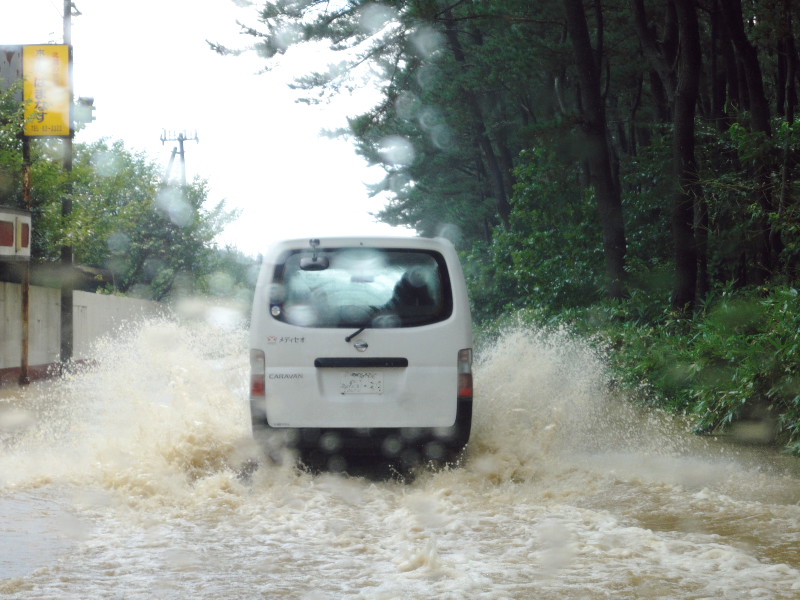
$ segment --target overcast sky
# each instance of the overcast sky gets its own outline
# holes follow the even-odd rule
[[[241,209],[242,215],[219,239],[253,255],[278,238],[350,234],[405,233],[376,222],[370,214],[382,209],[382,201],[368,197],[364,182],[380,178],[381,172],[369,171],[347,142],[319,137],[320,129],[344,126],[346,114],[354,115],[368,106],[370,97],[344,98],[333,106],[312,106],[294,103],[294,94],[286,85],[292,74],[319,57],[319,53],[298,51],[270,73],[257,73],[264,63],[252,55],[224,58],[210,51],[206,40],[237,46],[250,44],[250,38],[242,35],[236,19],[255,25],[255,8],[240,8],[231,0],[142,0],[74,0],[81,15],[72,18],[75,96],[94,96],[96,121],[76,134],[76,142],[89,142],[102,137],[123,140],[129,149],[144,152],[165,166],[176,142],[160,142],[165,130],[168,138],[183,132],[200,141],[185,143],[187,176],[199,175],[210,182],[210,204],[225,199],[229,207]],[[0,0],[0,45],[63,43],[63,0]]]

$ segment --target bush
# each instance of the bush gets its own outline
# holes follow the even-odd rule
[[[594,328],[599,339],[610,349],[609,360],[617,378],[626,389],[639,391],[641,397],[670,410],[691,415],[696,419],[696,430],[701,433],[722,431],[744,420],[758,421],[773,428],[775,437],[794,453],[800,455],[800,306],[797,289],[781,288],[768,292],[757,290],[735,294],[728,290],[692,320],[680,318],[667,310],[656,321],[635,319],[637,299],[584,313],[580,319],[587,332]]]
[[[693,378],[695,404],[694,411],[700,418],[699,428],[709,431],[735,423],[743,418],[774,422],[783,441],[796,451],[800,449],[800,332],[800,309],[796,289],[783,288],[774,291],[764,298],[752,295],[724,298],[697,326],[693,350],[697,372]]]
[[[756,421],[772,434],[771,440],[783,445],[793,454],[800,456],[800,300],[797,289],[784,287],[772,290],[726,291],[708,303],[694,319],[684,318],[669,310],[658,311],[655,307],[664,303],[643,294],[635,294],[628,300],[601,304],[585,309],[564,310],[556,318],[544,311],[527,310],[523,318],[540,326],[550,326],[558,322],[585,336],[605,352],[615,384],[635,400],[692,417],[698,433],[725,432],[744,421]]]

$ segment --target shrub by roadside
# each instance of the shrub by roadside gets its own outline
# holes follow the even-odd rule
[[[707,302],[693,319],[655,308],[659,303],[643,296],[635,296],[628,300],[565,311],[555,315],[527,308],[516,315],[525,322],[539,327],[566,326],[585,337],[606,353],[615,383],[639,401],[691,417],[698,433],[734,433],[748,431],[747,441],[782,444],[791,454],[800,455],[800,299],[795,288],[782,287],[770,290],[727,291]]]

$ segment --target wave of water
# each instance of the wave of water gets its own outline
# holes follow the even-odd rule
[[[248,435],[246,331],[203,319],[151,321],[131,328],[97,346],[97,364],[57,381],[29,387],[0,402],[0,500],[1,534],[17,548],[0,550],[0,594],[13,598],[252,598],[796,598],[800,597],[800,483],[794,462],[688,435],[679,420],[639,408],[610,394],[602,356],[566,331],[509,330],[479,356],[475,366],[476,420],[463,466],[445,471],[421,471],[412,482],[306,473],[289,465],[263,465],[248,479],[241,478],[239,468],[255,450]]]

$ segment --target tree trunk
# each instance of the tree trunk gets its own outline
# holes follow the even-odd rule
[[[787,124],[791,126],[794,124],[797,101],[797,94],[796,81],[798,65],[797,49],[794,38],[793,29],[791,0],[783,0],[783,38],[781,42],[781,49],[783,53],[783,61],[785,65],[785,75],[784,112]],[[783,158],[781,168],[781,180],[778,207],[779,223],[785,219],[784,215],[788,205],[792,201],[791,194],[796,159],[791,149],[790,136],[787,136],[783,152]],[[792,280],[796,277],[793,264],[783,265],[786,272]]]
[[[770,121],[770,111],[764,88],[757,50],[747,37],[744,26],[741,0],[719,0],[718,4],[721,10],[733,43],[740,58],[746,84],[751,129],[768,137],[772,135]],[[768,216],[774,214],[775,208],[768,165],[758,161],[753,167],[752,175],[759,187],[757,191],[758,197],[764,216],[758,223],[759,235],[759,274],[762,282],[771,276],[776,260],[781,248],[780,236],[773,232]]]
[[[716,127],[720,131],[726,130],[729,124],[726,118],[725,106],[726,102],[727,75],[725,55],[725,47],[729,45],[719,8],[714,5],[711,10],[710,20],[711,34],[710,68],[711,92],[711,117]]]
[[[757,50],[749,40],[745,33],[741,0],[719,0],[718,4],[734,45],[740,57],[746,81],[746,87],[749,101],[748,106],[751,113],[751,125],[753,130],[771,134],[769,105],[765,94]]]
[[[601,93],[597,59],[591,45],[586,18],[581,0],[563,0],[569,33],[575,55],[579,81],[583,96],[582,127],[586,140],[587,158],[590,168],[591,178],[597,199],[601,226],[603,233],[604,252],[608,282],[608,295],[613,298],[625,297],[625,263],[626,245],[620,193],[613,174],[611,153],[608,142],[608,134],[604,104]]]
[[[648,23],[643,0],[631,0],[631,7],[634,17],[634,25],[642,47],[643,52],[653,70],[657,73],[660,80],[660,88],[667,97],[670,104],[674,101],[672,95],[676,85],[673,67],[676,50],[674,40],[677,36],[674,30],[676,26],[674,15],[674,8],[669,4],[667,8],[667,17],[665,25],[665,43],[659,43],[652,29]]]
[[[674,107],[674,125],[673,162],[679,188],[673,201],[672,228],[676,267],[676,276],[672,302],[675,309],[689,310],[694,306],[698,274],[697,247],[694,232],[696,201],[700,194],[695,155],[694,136],[694,121],[699,85],[701,53],[698,20],[692,0],[674,0],[677,15],[680,40]]]

